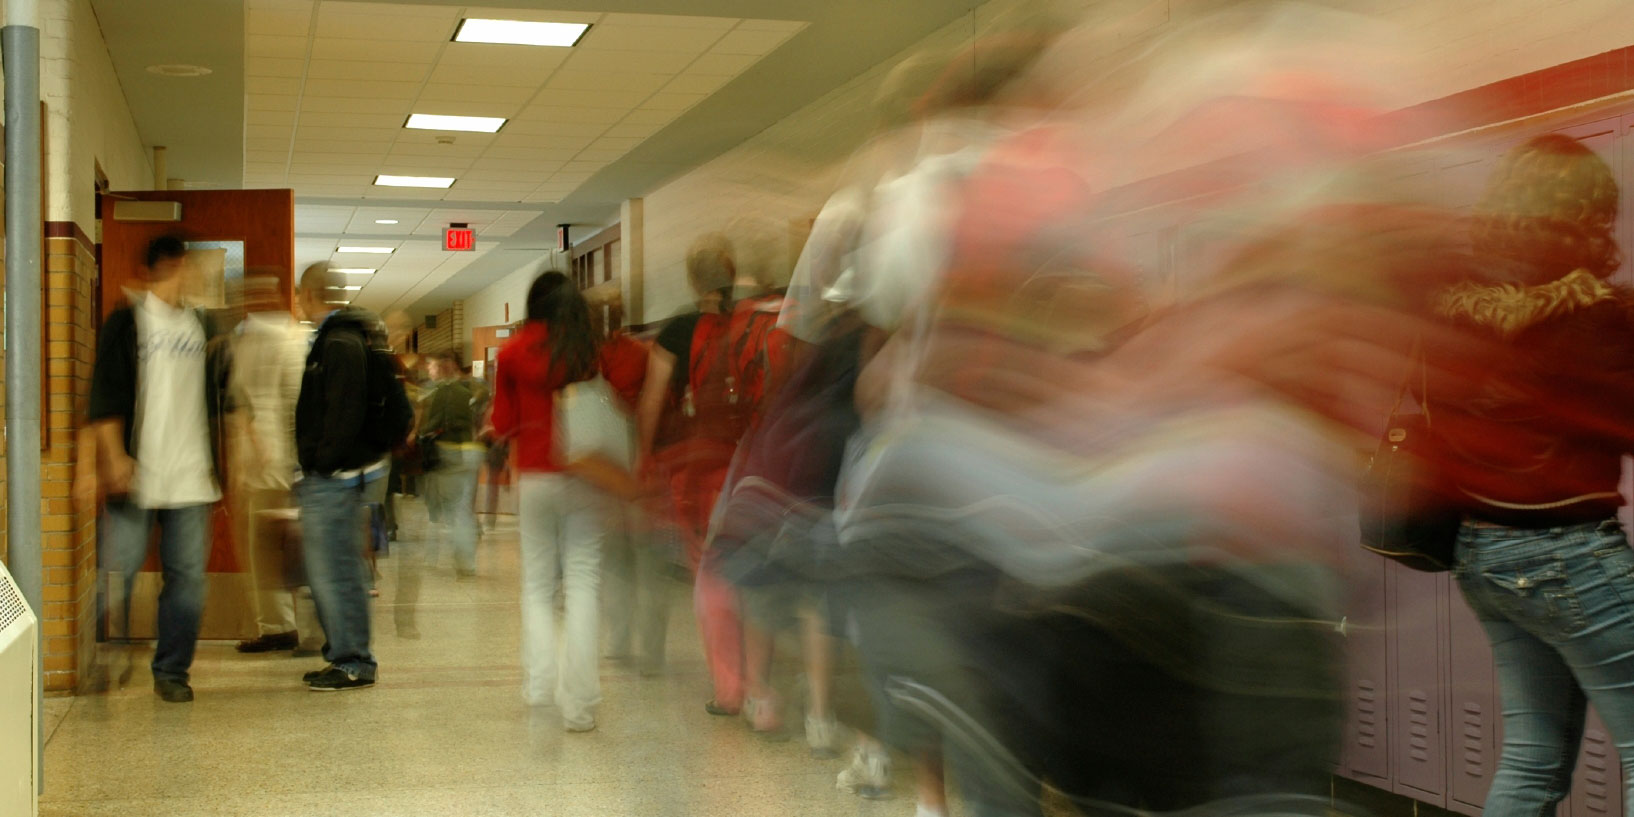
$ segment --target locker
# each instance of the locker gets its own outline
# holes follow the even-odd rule
[[[1573,777],[1570,817],[1622,817],[1624,812],[1619,758],[1611,738],[1599,716],[1591,707],[1586,723],[1577,768]]]
[[[1443,727],[1444,720],[1443,653],[1441,646],[1446,575],[1418,573],[1391,562],[1386,567],[1387,585],[1392,608],[1390,642],[1392,688],[1387,693],[1391,726],[1388,732],[1391,773],[1395,792],[1439,806],[1446,807],[1446,742]]]
[[[1481,813],[1498,759],[1500,709],[1492,651],[1483,628],[1465,601],[1455,582],[1449,579],[1446,603],[1448,611],[1448,712],[1451,716],[1449,771],[1449,809],[1474,817]]]
[[[1388,686],[1388,631],[1386,617],[1385,559],[1365,559],[1355,566],[1345,616],[1349,715],[1341,757],[1341,773],[1353,779],[1377,785],[1389,778],[1388,723],[1386,693]]]

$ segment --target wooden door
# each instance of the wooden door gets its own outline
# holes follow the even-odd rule
[[[278,274],[286,306],[293,303],[294,220],[292,190],[224,190],[220,191],[137,191],[108,193],[102,197],[103,234],[100,295],[102,318],[126,301],[126,291],[142,289],[142,269],[147,244],[157,237],[174,234],[184,239],[197,252],[206,253],[223,266],[198,280],[210,301],[218,301],[246,271]],[[256,630],[245,556],[241,551],[229,513],[232,497],[217,506],[210,554],[207,564],[207,601],[200,637],[206,639],[235,639],[255,636]],[[151,553],[132,595],[129,633],[109,632],[110,637],[148,638],[153,636],[154,617],[160,585],[156,553]],[[127,200],[179,202],[182,220],[175,222],[134,222],[115,219],[115,204]],[[230,312],[222,310],[220,325],[231,325]],[[221,303],[201,303],[209,309]]]

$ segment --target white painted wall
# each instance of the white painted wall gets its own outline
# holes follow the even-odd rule
[[[150,155],[142,143],[89,0],[41,0],[41,95],[47,106],[45,180],[47,193],[46,220],[76,222],[89,233],[94,218],[95,166],[100,163],[113,189],[150,189],[153,172]]]
[[[539,273],[551,268],[553,253],[520,268],[475,294],[466,298],[464,302],[465,325],[467,329],[467,335],[464,339],[466,346],[470,343],[469,330],[477,327],[502,325],[521,320],[524,316],[527,291]],[[510,318],[505,317],[508,304]]]

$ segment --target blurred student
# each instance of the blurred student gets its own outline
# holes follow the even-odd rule
[[[166,702],[189,702],[194,696],[188,681],[204,607],[206,558],[210,548],[212,508],[221,497],[217,452],[222,418],[231,404],[225,388],[228,365],[219,345],[207,352],[208,331],[203,313],[183,305],[181,296],[188,249],[180,238],[165,235],[149,243],[143,268],[147,292],[129,294],[129,302],[115,309],[104,322],[93,369],[88,418],[99,450],[100,490],[106,498],[101,529],[104,569],[118,578],[123,597],[113,606],[118,632],[128,632],[130,596],[136,574],[146,557],[152,527],[159,526],[159,553],[164,579],[158,602],[157,644],[152,666],[156,693]],[[94,501],[98,487],[90,473],[84,475],[78,492],[82,501]]]
[[[244,295],[245,317],[232,344],[234,365],[230,382],[232,396],[249,416],[237,439],[238,451],[235,479],[240,495],[238,521],[249,555],[259,636],[238,643],[238,652],[255,653],[302,649],[316,652],[323,640],[315,620],[298,627],[296,594],[290,591],[287,548],[269,512],[291,507],[291,486],[298,471],[295,456],[295,414],[312,331],[295,320],[280,296],[280,280],[277,275],[252,275],[245,278]],[[304,642],[299,631],[307,630]]]
[[[423,444],[436,447],[435,465],[426,473],[427,481],[436,485],[427,498],[438,505],[432,516],[445,526],[452,549],[456,576],[462,580],[474,578],[477,529],[474,508],[478,472],[484,461],[482,446],[476,442],[476,398],[452,351],[441,351],[428,356],[430,383],[421,398],[420,438]]]

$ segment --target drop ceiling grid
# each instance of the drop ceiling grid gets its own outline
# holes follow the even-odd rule
[[[380,196],[372,183],[377,174],[452,175],[462,180],[447,190],[392,195],[407,198],[548,202],[559,200],[751,66],[807,25],[799,21],[465,8],[403,4],[388,7],[331,0],[251,0],[246,30],[248,118],[246,157],[255,184],[295,183],[300,194]],[[492,49],[526,49],[521,46],[484,46],[464,50],[450,38],[459,18],[482,16],[592,23],[583,42],[564,55],[553,49],[528,49],[499,59]],[[500,138],[461,133],[446,153],[433,146],[431,134],[401,128],[410,111],[511,116]],[[524,76],[533,67],[534,81],[512,79],[483,86],[461,87],[488,77]],[[553,142],[549,133],[564,133],[577,121],[576,136]],[[598,77],[627,77],[600,87]],[[275,170],[277,154],[283,153],[282,172]]]

